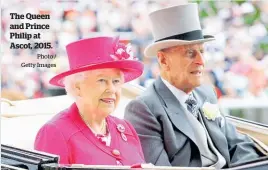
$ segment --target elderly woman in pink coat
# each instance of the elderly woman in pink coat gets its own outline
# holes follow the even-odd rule
[[[54,85],[64,87],[69,95],[73,97],[75,102],[68,108],[62,111],[56,115],[39,130],[35,140],[35,149],[41,151],[54,154],[59,155],[60,159],[59,163],[64,164],[120,165],[131,165],[144,163],[144,157],[138,136],[132,125],[125,120],[122,120],[110,115],[116,108],[120,100],[122,84],[139,77],[143,71],[143,64],[136,59],[132,54],[131,47],[120,43],[118,37],[99,37],[97,38],[91,38],[78,41],[71,43],[66,47],[69,60],[70,70],[57,75],[50,80],[50,83]]]

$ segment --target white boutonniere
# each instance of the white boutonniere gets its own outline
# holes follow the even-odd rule
[[[224,120],[223,116],[222,116],[219,108],[217,104],[213,104],[208,102],[205,102],[202,108],[203,111],[206,118],[209,120],[216,121],[214,120],[219,119],[220,126],[223,127],[224,125]]]

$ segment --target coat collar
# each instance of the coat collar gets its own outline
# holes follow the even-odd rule
[[[198,147],[197,142],[197,141],[194,134],[193,128],[187,123],[184,122],[187,121],[186,115],[182,113],[185,112],[185,111],[182,105],[176,98],[173,94],[167,87],[159,77],[155,82],[155,85],[154,83],[156,93],[158,93],[160,99],[163,106],[166,111],[169,118],[173,125],[184,134],[190,138]]]
[[[161,79],[163,82],[172,93],[178,100],[183,106],[185,106],[186,109],[186,105],[185,103],[188,98],[189,98],[190,94],[188,94],[172,85],[166,80],[162,78]]]
[[[120,150],[119,139],[117,132],[116,126],[117,126],[113,120],[112,120],[109,115],[106,119],[109,130],[110,133],[112,138],[110,147],[104,145],[98,140],[90,129],[82,119],[79,113],[79,111],[76,104],[74,102],[69,108],[68,110],[69,114],[71,120],[78,129],[89,141],[90,142],[104,152],[114,157],[116,157],[116,159],[121,159],[121,156],[116,156],[113,154],[113,150],[115,149]]]

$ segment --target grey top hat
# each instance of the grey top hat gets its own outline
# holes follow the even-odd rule
[[[199,19],[198,11],[198,7],[196,3],[190,3],[182,5],[175,6],[158,10],[153,12],[148,15],[151,21],[152,27],[152,31],[154,39],[154,43],[147,46],[144,52],[145,56],[150,57],[156,56],[159,50],[179,45],[190,44],[200,43],[209,41],[214,40],[214,37],[210,35],[205,35],[203,36]]]

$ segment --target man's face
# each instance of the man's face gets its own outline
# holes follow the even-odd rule
[[[203,48],[203,44],[194,44],[190,45],[184,45],[172,47],[158,52],[158,59],[164,76],[171,84],[187,93],[191,91],[196,87],[201,85],[203,72],[204,70],[204,59],[203,54],[204,50]]]
[[[86,106],[88,111],[97,113],[106,116],[113,112],[116,108],[119,102],[121,94],[121,87],[123,83],[123,76],[120,70],[118,69],[102,69],[98,70],[95,70],[87,72],[86,77],[84,81],[80,83],[80,96],[82,101],[85,105]]]

